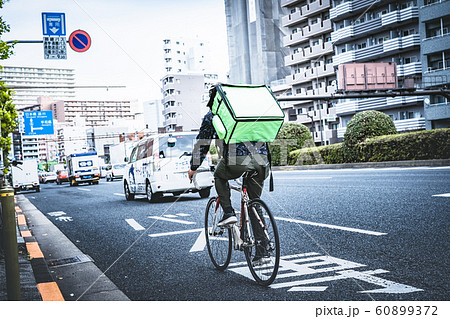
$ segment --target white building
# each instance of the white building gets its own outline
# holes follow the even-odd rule
[[[55,100],[62,100],[73,99],[75,96],[75,73],[73,69],[44,68],[40,67],[3,66],[3,70],[0,70],[0,76],[7,86],[14,89],[15,93],[13,97],[13,101],[17,109],[19,110],[25,107],[29,107],[36,104],[38,97],[43,96],[51,96]]]

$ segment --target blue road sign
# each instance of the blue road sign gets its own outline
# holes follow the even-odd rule
[[[24,113],[23,117],[24,121],[24,135],[41,135],[54,134],[53,119],[53,111],[29,111]]]
[[[57,13],[43,12],[42,15],[42,19],[43,35],[46,36],[65,36],[66,34],[65,15],[65,13]]]

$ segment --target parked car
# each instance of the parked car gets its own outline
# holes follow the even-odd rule
[[[39,182],[44,184],[48,182],[55,182],[57,178],[57,176],[55,172],[48,172],[43,171],[39,172]]]
[[[108,168],[106,175],[106,181],[112,181],[115,179],[122,179],[124,174],[125,168],[127,163],[116,163],[118,164],[113,164],[110,166]]]
[[[68,171],[66,170],[58,170],[56,173],[57,177],[56,179],[56,183],[59,185],[63,183],[61,182],[69,182]]]

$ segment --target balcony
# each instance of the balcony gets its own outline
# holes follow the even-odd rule
[[[172,106],[170,107],[164,108],[162,112],[163,117],[164,116],[170,113],[177,113],[177,108],[176,106]]]
[[[284,59],[286,66],[292,66],[292,65],[306,62],[323,55],[333,52],[333,46],[331,41],[314,46],[304,49],[300,49],[301,51],[297,53],[287,56]]]
[[[383,52],[388,52],[390,54],[395,52],[396,51],[398,51],[414,46],[420,46],[420,35],[418,34],[414,34],[403,37],[396,38],[389,40],[383,42]],[[394,52],[390,52],[389,52],[389,51],[395,51]]]
[[[163,121],[163,126],[176,125],[177,125],[177,119],[175,118],[170,118],[168,119]]]
[[[301,0],[281,0],[281,6],[284,7],[291,6],[297,3],[301,2]]]
[[[392,97],[369,98],[362,100],[353,100],[342,102],[336,104],[336,114],[339,116],[355,114],[355,113],[368,110],[378,110],[389,109],[393,108],[402,107],[406,105],[412,105],[421,103],[423,101],[423,97],[419,96],[401,96],[390,98]]]
[[[291,27],[307,19],[307,17],[303,16],[300,10],[286,16],[282,17],[282,26],[285,27]]]
[[[425,129],[425,118],[423,117],[419,117],[421,118],[416,118],[410,119],[393,121],[396,128],[399,132],[405,131],[409,131]]]
[[[283,38],[283,46],[287,47],[288,46],[293,46],[298,44],[304,42],[308,41],[308,38],[304,37],[303,32],[304,31],[299,31],[296,33],[288,35]]]
[[[309,38],[325,33],[326,33],[332,30],[332,27],[331,20],[328,19],[320,22],[313,25],[310,25],[304,28],[303,29],[303,33],[304,37]]]
[[[348,16],[353,14],[359,10],[361,10],[371,6],[374,4],[374,0],[353,0],[355,1],[350,1],[342,3],[339,5],[335,7],[330,9],[330,18],[333,20],[339,20],[343,19]]]
[[[331,7],[331,0],[319,0],[312,3],[308,4],[307,4],[301,7],[301,11],[303,16],[308,17],[317,13],[325,10]]]
[[[422,73],[422,66],[421,62],[412,62],[414,63],[410,63],[402,65],[397,65],[397,76],[399,77],[403,77],[418,74]]]
[[[400,10],[396,10],[382,15],[381,18],[381,22],[383,27],[387,26],[391,26],[392,24],[396,24],[407,21],[413,19],[418,19],[419,15],[419,10],[417,6],[413,6],[415,7],[410,7]]]

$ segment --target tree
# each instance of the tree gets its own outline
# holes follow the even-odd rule
[[[16,126],[17,111],[13,102],[12,97],[14,92],[5,85],[4,81],[0,81],[0,116],[1,126],[0,145],[2,152],[5,170],[8,165],[8,155],[11,144],[11,139],[9,136]],[[9,32],[10,28],[3,19],[4,18],[0,17],[0,60],[8,59],[13,53],[13,44],[9,44],[3,41],[1,37],[5,32]],[[0,0],[0,9],[3,8],[5,0]],[[3,68],[0,64],[0,69],[4,69]]]

